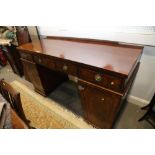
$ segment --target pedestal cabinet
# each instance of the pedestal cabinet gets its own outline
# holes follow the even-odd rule
[[[121,95],[111,92],[96,86],[82,81],[79,81],[79,85],[78,86],[82,100],[82,103],[85,114],[85,118],[95,126],[97,127],[106,128],[111,128],[116,115],[121,103]]]

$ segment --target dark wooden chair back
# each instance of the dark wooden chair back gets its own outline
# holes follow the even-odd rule
[[[141,108],[142,110],[146,110],[146,113],[138,120],[141,121],[145,120],[151,124],[154,129],[155,127],[155,93],[151,100],[149,104]]]
[[[30,126],[29,127],[29,122],[26,118],[22,107],[20,96],[20,93],[18,92],[14,89],[13,88],[12,86],[2,79],[1,81],[0,79],[0,92],[5,99],[10,103],[11,107],[18,115],[28,126],[29,128]]]

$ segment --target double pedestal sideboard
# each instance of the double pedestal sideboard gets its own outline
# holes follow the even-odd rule
[[[119,111],[123,102],[126,98],[133,82],[139,67],[140,62],[139,62],[141,55],[143,47],[130,45],[124,45],[116,43],[110,42],[83,40],[52,37],[46,39],[42,39],[39,41],[28,43],[18,47],[23,65],[25,78],[29,81],[34,85],[35,91],[45,96],[47,95],[63,82],[68,80],[68,75],[75,77],[81,100],[85,120],[93,125],[98,128],[112,128],[117,117]]]

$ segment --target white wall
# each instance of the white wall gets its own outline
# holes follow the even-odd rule
[[[155,32],[150,29],[151,27],[148,29],[151,31],[145,30],[140,32],[135,29],[134,30],[134,31],[127,32],[126,29],[122,29],[121,27],[113,27],[107,28],[109,27],[104,27],[104,29],[102,29],[98,27],[83,29],[78,28],[54,27],[38,27],[38,28],[40,35],[51,36],[65,36],[70,37],[89,38],[105,40],[109,40],[121,42],[131,43],[147,45],[153,45],[155,46]],[[139,105],[142,106],[148,103],[149,103],[150,100],[152,96],[155,91],[155,47],[148,46],[145,46],[143,52],[141,60],[141,64],[135,80],[133,85],[128,99],[129,101]]]
[[[145,46],[143,52],[141,59],[141,64],[135,80],[132,88],[130,93],[129,100],[134,103],[136,103],[140,105],[144,105],[148,103],[151,99],[153,95],[155,92],[155,47],[147,46]]]
[[[140,44],[145,45],[154,45],[155,47],[155,27],[151,26],[150,27],[148,26],[145,27],[141,26],[135,26],[123,27],[119,26],[115,27],[111,26],[106,26],[98,27],[100,26],[86,27],[80,27],[76,26],[72,27],[61,26],[63,27],[53,26],[39,26],[38,28],[40,35],[51,36],[64,36],[69,37],[86,38],[90,38],[104,40],[109,40],[123,42]]]

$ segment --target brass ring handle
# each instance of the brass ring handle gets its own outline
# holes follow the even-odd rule
[[[99,82],[103,79],[102,78],[100,74],[96,74],[95,76],[95,80],[98,82]]]
[[[64,71],[67,71],[68,67],[69,66],[64,65],[63,68]]]

